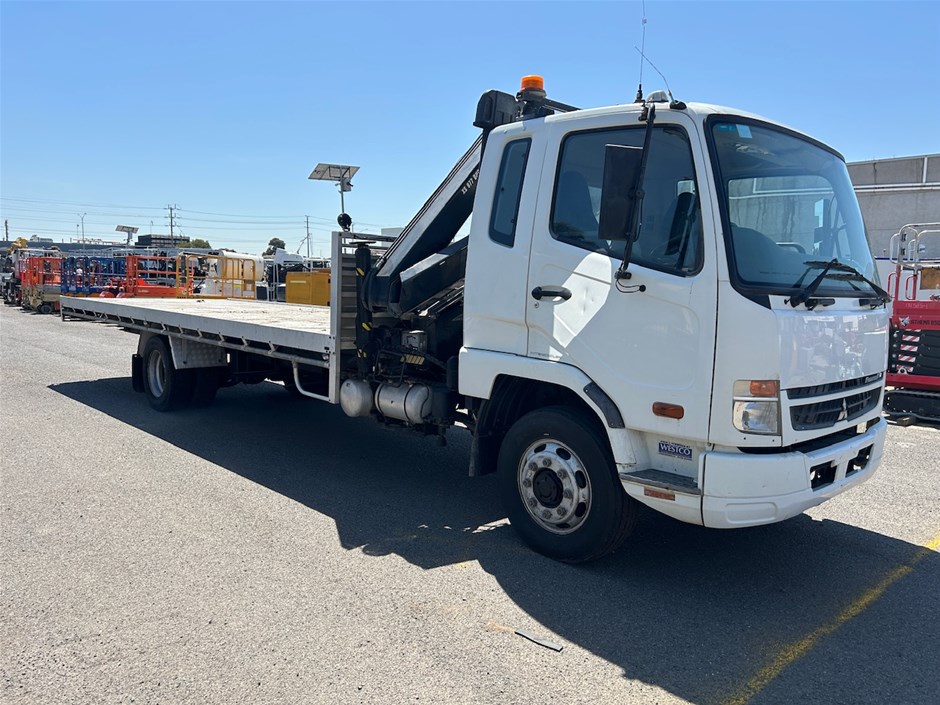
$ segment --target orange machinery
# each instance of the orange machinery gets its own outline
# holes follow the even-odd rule
[[[158,297],[245,298],[254,300],[256,296],[256,283],[260,266],[256,259],[246,255],[226,254],[200,254],[182,253],[174,257],[128,255],[124,296]]]
[[[128,255],[127,259],[124,291],[117,295],[131,297],[187,297],[192,295],[194,283],[193,266],[185,258],[143,255]]]
[[[21,305],[25,308],[32,309],[44,314],[48,314],[59,310],[61,258],[57,256],[32,256],[26,259],[22,275],[21,292]]]

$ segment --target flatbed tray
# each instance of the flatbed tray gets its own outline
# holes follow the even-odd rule
[[[307,352],[324,361],[334,349],[334,339],[330,331],[331,312],[329,307],[234,299],[187,298],[183,299],[149,298],[111,298],[62,296],[59,300],[62,318],[76,318],[114,324],[136,331],[161,331],[228,347],[259,350],[275,357],[303,358]]]

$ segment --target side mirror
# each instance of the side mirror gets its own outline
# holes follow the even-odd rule
[[[600,206],[599,228],[598,237],[602,240],[627,242],[627,257],[635,234],[633,226],[638,202],[637,196],[642,166],[643,148],[617,145],[605,145],[605,161]]]

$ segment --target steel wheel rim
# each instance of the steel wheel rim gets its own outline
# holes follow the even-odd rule
[[[531,518],[542,528],[552,533],[564,535],[575,532],[586,520],[590,514],[592,496],[590,478],[578,456],[566,445],[555,439],[545,439],[532,443],[524,452],[517,471],[517,486],[524,505]]]
[[[158,350],[153,350],[148,359],[148,381],[150,389],[153,395],[158,398],[162,396],[166,385],[166,367],[164,363],[162,354]]]

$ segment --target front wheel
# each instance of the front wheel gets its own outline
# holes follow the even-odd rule
[[[636,520],[637,503],[625,493],[617,476],[609,449],[600,432],[579,412],[567,407],[552,407],[531,412],[519,419],[508,431],[500,448],[498,470],[501,495],[511,523],[526,543],[539,553],[567,562],[576,563],[598,558],[616,549],[631,532]]]

